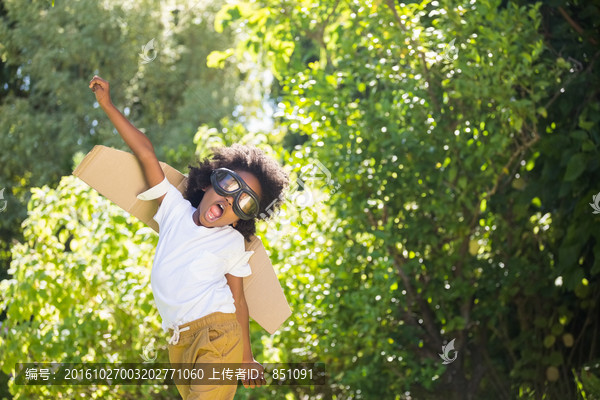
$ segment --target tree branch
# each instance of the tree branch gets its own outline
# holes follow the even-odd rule
[[[562,8],[563,7],[559,5],[558,10],[563,17],[574,30],[582,36],[586,37],[584,29],[575,21],[571,18],[567,12]],[[587,36],[587,38],[592,44],[597,45],[598,43],[593,37],[589,36]]]
[[[406,290],[408,299],[411,304],[417,304],[423,318],[423,324],[431,342],[432,347],[437,349],[438,347],[442,345],[442,339],[439,330],[436,329],[434,322],[435,318],[431,310],[423,300],[423,299],[416,295],[409,278],[402,268],[402,263],[400,259],[400,256],[396,250],[391,246],[387,246],[388,251],[392,256],[392,261],[398,274],[402,281]],[[411,320],[415,317],[410,316]]]

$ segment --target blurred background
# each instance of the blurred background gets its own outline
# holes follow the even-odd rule
[[[269,386],[256,389],[238,388],[238,399],[600,399],[600,70],[599,3],[581,0],[424,0],[232,1],[0,0],[0,369],[0,399],[77,398],[178,398],[175,386],[24,386],[13,383],[17,362],[140,362],[148,357],[168,363],[166,344],[148,282],[157,235],[70,174],[82,157],[97,144],[127,149],[87,87],[95,73],[110,82],[113,103],[154,142],[159,158],[184,172],[195,159],[209,156],[211,147],[239,142],[259,146],[283,165],[292,178],[282,211],[258,227],[294,313],[274,336],[251,323],[254,356],[261,362],[319,362],[328,374],[324,385]]]

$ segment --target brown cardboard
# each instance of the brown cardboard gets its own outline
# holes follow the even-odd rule
[[[133,154],[104,146],[97,145],[91,150],[77,167],[73,173],[93,188],[126,211],[142,221],[158,232],[158,224],[152,219],[158,208],[158,202],[139,200],[136,196],[149,188],[145,180],[141,166]],[[291,314],[290,308],[270,260],[259,237],[253,236],[251,241],[246,243],[246,250],[254,252],[249,261],[252,272],[250,276],[243,278],[244,290],[250,316],[272,335]],[[187,181],[186,177],[177,170],[162,162],[161,166],[169,182],[183,192]]]

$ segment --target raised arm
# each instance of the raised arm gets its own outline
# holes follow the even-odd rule
[[[147,182],[151,187],[156,185],[163,181],[165,177],[154,151],[153,145],[146,135],[140,131],[123,116],[123,115],[111,102],[109,88],[109,83],[98,76],[94,76],[94,78],[90,81],[89,86],[95,94],[98,103],[105,112],[125,142],[137,157],[142,167]],[[164,195],[157,200],[161,203]]]

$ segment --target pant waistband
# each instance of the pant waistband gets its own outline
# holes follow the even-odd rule
[[[224,322],[233,321],[237,321],[237,317],[235,313],[229,313],[215,312],[200,318],[181,325],[169,328],[169,331],[173,331],[173,335],[169,340],[169,344],[177,344],[179,340],[193,334],[195,332],[204,327]]]

